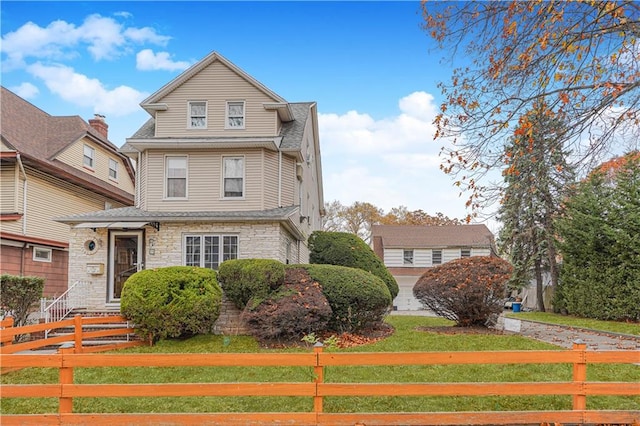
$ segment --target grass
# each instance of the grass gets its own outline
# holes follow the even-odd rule
[[[530,320],[548,323],[564,325],[574,327],[633,335],[640,335],[640,323],[608,321],[584,318],[545,312],[522,312],[518,313],[508,313],[507,316],[513,318],[518,318],[524,320]]]
[[[407,382],[570,381],[573,370],[569,364],[528,365],[483,365],[380,367],[329,367],[325,369],[325,382]],[[388,321],[396,330],[392,336],[373,344],[345,349],[327,349],[329,351],[368,352],[384,352],[494,350],[562,350],[558,347],[516,335],[468,334],[440,334],[415,330],[419,326],[439,326],[452,324],[439,318],[403,316],[389,316]],[[152,383],[175,382],[185,383],[212,382],[280,382],[295,381],[308,382],[313,380],[313,370],[307,367],[175,367],[167,368],[145,367],[125,368],[93,368],[77,369],[75,375],[76,383]],[[477,411],[516,410],[559,410],[571,408],[571,396],[464,397],[325,397],[325,412]],[[74,412],[283,412],[312,411],[312,398],[288,397],[195,397],[156,398],[74,398]],[[204,353],[275,352],[310,351],[310,348],[268,349],[260,348],[254,339],[244,336],[216,336],[206,335],[183,340],[164,340],[151,347],[132,348],[121,352],[134,353]],[[5,414],[26,413],[57,413],[58,403],[57,399],[15,399],[3,398],[0,402],[1,412]],[[588,380],[607,381],[640,381],[640,367],[633,365],[598,365],[588,366]],[[54,369],[32,368],[3,375],[0,383],[58,383],[58,371]],[[599,410],[640,410],[640,397],[611,397],[588,397],[587,408]]]

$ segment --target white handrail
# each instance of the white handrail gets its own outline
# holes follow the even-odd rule
[[[71,312],[75,309],[83,307],[86,307],[86,301],[88,293],[89,282],[83,281],[76,281],[61,295],[49,304],[46,303],[46,300],[41,301],[41,317],[46,323],[59,321],[65,318]],[[45,335],[47,335],[49,330],[46,330]]]

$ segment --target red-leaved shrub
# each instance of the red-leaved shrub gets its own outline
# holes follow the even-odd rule
[[[455,321],[457,326],[487,326],[492,324],[503,309],[503,302],[506,290],[506,284],[512,272],[512,267],[510,263],[498,257],[480,256],[475,256],[451,261],[436,267],[431,268],[420,277],[414,286],[413,291],[416,298],[421,301],[424,306],[431,310],[439,316]]]

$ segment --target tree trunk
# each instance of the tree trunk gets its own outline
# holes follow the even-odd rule
[[[544,299],[542,269],[540,260],[536,259],[534,262],[535,275],[536,281],[536,289],[537,307],[540,312],[545,312]]]

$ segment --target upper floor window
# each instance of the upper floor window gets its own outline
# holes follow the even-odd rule
[[[109,178],[113,180],[117,180],[118,178],[118,162],[112,159],[109,159]]]
[[[207,128],[207,115],[206,117],[207,106],[206,102],[202,101],[193,101],[189,103],[189,128]]]
[[[95,149],[87,145],[84,145],[83,165],[87,167],[92,169],[94,168],[95,160]]]
[[[442,250],[432,250],[432,265],[437,265],[442,264]]]
[[[471,255],[471,249],[469,248],[461,248],[460,254],[461,258],[470,257]]]
[[[414,251],[412,250],[403,250],[403,263],[406,265],[413,265],[414,259]]]
[[[166,198],[186,198],[187,194],[187,156],[166,156],[165,162]]]
[[[227,104],[227,109],[226,113],[227,117],[226,124],[225,128],[236,129],[244,129],[245,125],[245,101],[228,101]]]
[[[39,247],[34,247],[33,250],[33,259],[34,261],[45,262],[51,262],[52,260],[52,249]]]
[[[223,193],[225,198],[230,197],[244,197],[244,157],[223,157]]]

